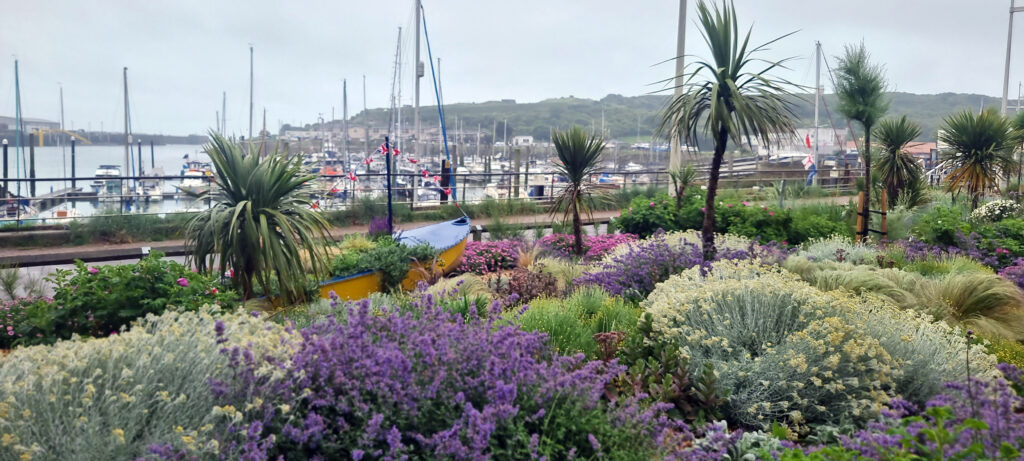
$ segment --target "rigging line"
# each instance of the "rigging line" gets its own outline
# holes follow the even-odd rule
[[[848,118],[847,121],[847,127],[850,133],[852,139],[859,153],[863,156],[866,151],[861,150],[855,133],[852,124]],[[822,53],[822,58],[828,72],[829,78],[835,89],[836,85],[831,66],[829,65],[826,54]],[[829,114],[831,124],[831,116],[826,103],[826,110]],[[866,155],[871,155],[868,151]],[[822,101],[824,101],[824,97],[822,97]],[[836,134],[837,138],[838,140],[838,134]]]
[[[438,110],[441,127],[441,131],[445,154],[450,166],[451,164],[451,159],[447,140],[445,120],[444,115],[443,104],[440,98],[440,93],[434,65],[425,15],[425,11],[421,4],[420,6],[423,25],[423,31],[430,63],[433,83],[435,91],[435,96],[438,102]],[[454,176],[449,176],[451,180],[450,186],[452,190],[452,197],[454,201],[458,202],[457,189]]]

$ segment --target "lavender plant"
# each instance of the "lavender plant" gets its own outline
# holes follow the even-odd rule
[[[659,405],[644,410],[631,401],[602,404],[605,385],[624,368],[613,362],[585,362],[582,356],[548,355],[544,335],[471,317],[467,320],[439,309],[427,294],[409,311],[403,313],[390,307],[374,313],[365,301],[352,308],[345,321],[326,321],[303,330],[294,347],[298,350],[289,363],[265,362],[242,346],[227,351],[235,379],[213,382],[215,393],[223,404],[252,408],[241,420],[231,424],[220,444],[226,456],[247,459],[278,458],[367,459],[432,458],[469,459],[524,459],[541,456],[550,459],[609,457],[617,459],[650,459],[657,456],[655,441],[685,429],[666,420]],[[269,365],[294,378],[286,382],[259,378],[252,370]],[[171,440],[154,450],[168,456],[183,448]]]

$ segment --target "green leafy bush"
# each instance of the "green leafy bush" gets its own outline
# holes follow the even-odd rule
[[[150,314],[160,314],[170,306],[185,310],[194,310],[205,304],[229,305],[239,298],[236,294],[222,286],[213,276],[196,273],[176,262],[162,259],[163,254],[155,252],[135,264],[99,266],[92,267],[78,261],[73,270],[57,269],[47,280],[54,284],[53,303],[34,305],[28,312],[31,334],[26,334],[21,344],[47,343],[70,338],[72,334],[87,336],[105,336],[115,333],[135,319]]]
[[[215,308],[202,308],[195,312],[167,312],[160,316],[147,316],[130,330],[108,338],[65,341],[52,345],[16,349],[0,362],[0,431],[3,435],[0,459],[64,459],[83,457],[91,459],[135,459],[148,456],[147,446],[169,440],[185,441],[199,452],[216,453],[216,446],[210,444],[213,430],[227,425],[239,409],[216,407],[214,394],[210,390],[210,379],[228,380],[230,376],[229,356],[220,352],[223,347],[250,346],[255,354],[282,359],[291,355],[283,338],[290,335],[284,327],[266,322],[247,313],[223,313]],[[268,367],[258,371],[263,376],[270,377],[278,371]],[[224,331],[226,342],[217,342],[217,330]]]
[[[954,246],[959,243],[958,234],[968,234],[971,230],[970,225],[965,218],[965,214],[963,208],[943,205],[934,207],[922,214],[912,230],[914,236],[928,243]]]

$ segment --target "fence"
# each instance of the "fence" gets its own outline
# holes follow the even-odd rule
[[[200,211],[212,205],[209,200],[198,201],[179,189],[183,180],[200,181],[191,191],[202,192],[212,187],[212,177],[166,176],[138,176],[13,179],[0,179],[0,224],[61,223],[94,215],[109,214],[141,214],[162,215]],[[393,204],[419,208],[433,207],[457,201],[461,204],[476,203],[489,199],[548,202],[566,187],[566,182],[554,172],[453,173],[445,176],[455,184],[450,188],[438,184],[433,176],[403,172],[391,175]],[[355,206],[365,200],[384,200],[387,191],[384,173],[366,173],[352,181],[348,175],[320,175],[308,192],[318,208],[324,210],[341,210]],[[807,172],[800,168],[789,168],[755,163],[738,168],[732,165],[723,165],[719,185],[720,189],[774,188],[784,181],[791,186],[806,183]],[[640,171],[613,171],[596,173],[588,179],[595,188],[610,190],[653,187],[668,189],[671,182],[666,170],[644,170]],[[859,171],[827,169],[818,171],[820,187],[834,193],[854,192]],[[49,191],[32,196],[29,192],[40,189]],[[158,188],[139,188],[146,184],[159,184]]]

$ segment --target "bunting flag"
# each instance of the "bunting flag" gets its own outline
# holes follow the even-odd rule
[[[349,173],[349,179],[353,181],[357,181],[357,177],[354,171],[353,171]]]
[[[397,156],[401,153],[399,149],[397,148],[392,148],[391,150],[393,154],[393,156]],[[412,162],[415,163],[417,162]]]
[[[429,171],[425,169],[423,169],[422,172],[424,178],[428,178],[429,176]]]
[[[372,162],[373,161],[372,157],[369,157],[364,160],[364,162],[368,167]]]
[[[412,158],[408,158],[408,161],[413,164],[417,164],[419,162],[416,159]]]
[[[808,133],[805,138],[805,142],[806,146],[808,149],[812,148],[811,140]]]
[[[441,176],[435,175],[434,177],[433,175],[433,180],[436,182],[440,182],[441,178]]]
[[[813,154],[809,152],[807,157],[805,158],[803,162],[802,162],[805,169],[806,170],[811,168],[814,164]]]

